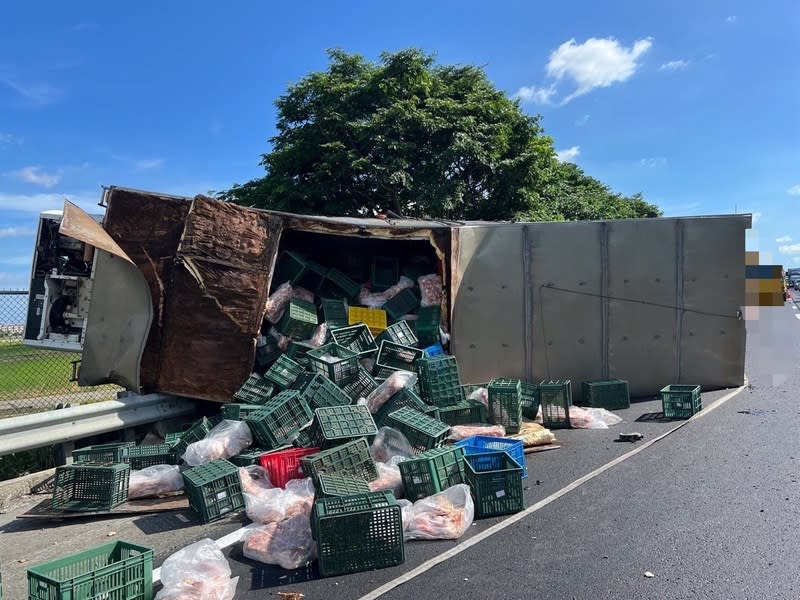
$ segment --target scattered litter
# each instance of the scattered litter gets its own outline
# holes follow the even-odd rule
[[[118,534],[114,531],[111,531],[107,533],[107,537],[112,537],[117,535]]]
[[[643,434],[636,432],[632,433],[620,433],[616,441],[623,442],[635,442],[644,438]]]
[[[279,600],[301,600],[306,597],[304,594],[297,592],[278,592]]]
[[[644,576],[647,578],[653,578],[654,576],[653,572],[647,571],[644,574]]]
[[[519,432],[515,434],[506,436],[523,441],[523,447],[541,446],[556,443],[556,436],[548,429],[537,423],[529,421],[523,421]]]

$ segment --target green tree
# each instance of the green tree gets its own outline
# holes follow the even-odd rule
[[[308,214],[361,216],[390,211],[409,217],[488,220],[602,218],[606,209],[628,214],[648,207],[621,198],[579,170],[557,161],[551,139],[543,134],[538,118],[524,114],[518,105],[493,86],[480,67],[436,65],[432,56],[415,49],[382,54],[378,64],[340,50],[329,51],[330,65],[326,71],[312,73],[290,87],[276,102],[278,111],[277,135],[271,139],[272,149],[261,157],[266,175],[218,194],[222,199],[248,206]],[[581,201],[592,202],[592,210],[582,210]]]

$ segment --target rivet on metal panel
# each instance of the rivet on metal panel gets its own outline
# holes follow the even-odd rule
[[[579,344],[584,344],[585,342],[584,338],[579,338],[578,341]]]

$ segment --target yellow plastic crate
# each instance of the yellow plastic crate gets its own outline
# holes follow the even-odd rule
[[[388,327],[386,312],[381,309],[377,309],[362,307],[348,307],[348,321],[351,326],[358,323],[363,323],[367,325],[371,333],[375,336],[379,334]]]

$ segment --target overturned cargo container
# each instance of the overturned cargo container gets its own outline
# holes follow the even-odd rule
[[[150,329],[138,328],[141,363],[116,363],[119,352],[103,352],[104,347],[119,346],[119,335],[130,319],[130,301],[117,311],[114,298],[127,295],[125,287],[108,268],[92,287],[108,291],[93,299],[88,319],[102,314],[104,328],[87,327],[80,383],[90,385],[113,381],[148,392],[158,391],[226,403],[252,372],[269,293],[282,282],[272,280],[278,256],[286,251],[324,259],[361,284],[370,274],[364,271],[364,257],[380,256],[404,265],[418,261],[416,273],[432,270],[443,280],[442,326],[449,334],[449,352],[457,357],[462,381],[479,382],[502,376],[530,380],[571,379],[574,385],[585,379],[626,378],[633,396],[653,395],[668,383],[690,382],[711,389],[742,385],[744,377],[745,327],[741,316],[745,287],[745,231],[752,223],[749,215],[558,223],[490,223],[318,217],[249,209],[201,196],[192,199],[114,187],[104,190],[105,217],[101,228],[141,272],[149,292]]]

